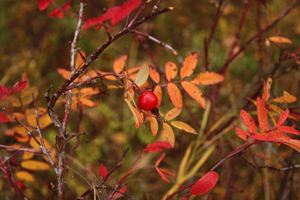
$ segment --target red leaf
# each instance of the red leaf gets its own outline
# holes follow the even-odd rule
[[[162,169],[157,167],[155,168],[157,172],[161,178],[161,179],[167,183],[168,183],[170,182],[168,178],[168,176],[174,176],[176,175],[171,172],[165,169]]]
[[[240,117],[242,118],[243,122],[247,128],[250,133],[256,133],[257,129],[256,125],[253,119],[249,113],[244,110],[241,110],[240,113]]]
[[[172,146],[169,142],[165,141],[157,141],[148,145],[147,146],[144,150],[146,152],[159,152],[164,150],[162,149],[171,149],[172,147]]]
[[[270,129],[269,126],[267,113],[267,109],[266,109],[264,100],[262,100],[259,96],[256,101],[257,103],[257,111],[259,126],[262,132],[268,131]]]
[[[282,113],[281,114],[278,121],[276,125],[278,127],[284,124],[284,123],[288,117],[289,115],[289,110],[286,110]]]
[[[134,10],[138,8],[141,3],[141,0],[128,0],[119,6],[115,6],[109,9],[102,15],[98,17],[92,18],[86,20],[83,25],[83,29],[86,30],[94,26],[97,26],[97,28],[101,27],[104,22],[110,20],[110,24],[113,26],[115,25],[131,14]]]
[[[286,133],[298,135],[300,135],[300,131],[299,131],[296,129],[292,127],[286,126],[281,126],[277,127],[278,130],[283,132]]]
[[[50,4],[52,0],[37,0],[38,6],[40,11],[42,11],[46,9],[47,9]]]
[[[120,198],[124,196],[123,193],[125,193],[127,191],[127,187],[125,186],[121,188],[117,191],[114,191],[112,197],[107,200],[115,200]]]
[[[218,173],[214,171],[211,171],[207,173],[202,177],[191,187],[190,192],[191,194],[196,195],[202,195],[206,194],[212,190],[215,186],[217,182],[219,177]]]
[[[61,8],[56,8],[52,10],[48,15],[50,17],[55,18],[59,18],[60,19],[64,17],[64,14]]]
[[[237,127],[236,127],[235,131],[238,137],[239,137],[243,140],[247,140],[247,137],[251,135],[247,132]]]
[[[100,176],[104,178],[108,175],[108,171],[106,167],[104,166],[106,165],[100,164],[99,169],[98,167],[98,172]]]
[[[117,23],[121,21],[128,16],[136,9],[138,8],[141,3],[141,0],[129,0],[125,2],[120,6],[120,8],[119,12],[115,12],[117,13],[111,18],[111,25],[113,26],[117,24]]]
[[[10,89],[5,86],[0,86],[0,99],[2,99],[6,97],[7,95],[8,97],[9,90]]]
[[[90,18],[85,21],[82,28],[85,30],[86,30],[92,27],[97,25],[97,28],[101,27],[104,22],[110,19],[118,12],[119,12],[120,7],[118,6],[116,6],[109,9],[101,16],[93,18]]]
[[[11,121],[6,115],[5,113],[1,112],[0,113],[0,123],[6,123]]]
[[[70,9],[71,8],[70,3],[70,1],[68,1],[64,3],[61,8],[62,8],[63,11],[66,11]]]
[[[28,82],[24,80],[23,80],[21,81],[20,81],[16,83],[15,84],[13,87],[14,92],[19,92],[26,88],[28,86]]]

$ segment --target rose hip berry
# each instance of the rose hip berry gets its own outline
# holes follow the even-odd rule
[[[145,91],[141,93],[138,98],[138,106],[142,109],[146,111],[148,111],[152,110],[157,107],[158,103],[158,100],[156,96],[153,92],[149,91]]]

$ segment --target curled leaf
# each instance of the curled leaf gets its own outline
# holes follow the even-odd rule
[[[297,99],[296,97],[286,91],[284,91],[283,96],[272,99],[273,102],[280,103],[294,103]]]

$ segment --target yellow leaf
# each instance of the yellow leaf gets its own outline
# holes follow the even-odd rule
[[[221,75],[217,73],[213,72],[202,72],[198,74],[196,78],[192,81],[193,84],[200,85],[198,84],[206,85],[210,85],[219,83],[223,81],[224,79],[225,78]]]
[[[206,104],[205,100],[201,91],[197,86],[190,82],[186,81],[183,81],[181,82],[182,86],[186,92],[187,92],[189,96],[195,100],[197,102],[198,102],[201,107],[205,108]]]
[[[182,112],[182,108],[175,108],[177,107],[173,108],[167,112],[165,116],[165,120],[169,121],[170,120],[174,119],[175,118]]]
[[[180,73],[181,79],[185,79],[183,78],[190,76],[194,71],[198,62],[199,54],[197,52],[193,52],[187,56],[186,57],[184,60],[182,67],[180,71]]]
[[[149,73],[150,77],[154,82],[158,84],[160,81],[160,75],[156,69],[152,67],[149,68]]]
[[[174,83],[171,82],[167,84],[167,88],[168,94],[171,100],[171,101],[175,107],[180,108],[182,108],[183,104],[182,95],[179,89]]]
[[[171,125],[181,130],[183,130],[189,133],[196,134],[197,134],[197,131],[189,125],[187,123],[180,121],[173,121],[172,120]]]
[[[137,74],[136,79],[135,77],[135,82],[138,86],[142,86],[147,80],[149,76],[149,68],[147,63],[145,63],[142,67]]]
[[[158,131],[158,124],[157,119],[153,117],[149,117],[147,120],[150,122],[150,129],[153,136],[156,136]]]
[[[71,72],[63,68],[58,68],[57,71],[64,79],[69,80],[70,76],[71,76]]]
[[[268,81],[264,81],[263,86],[263,90],[262,99],[266,101],[270,98],[270,91],[272,84],[272,78],[269,77],[267,80]]]
[[[286,91],[284,91],[283,96],[272,99],[273,102],[280,103],[292,103],[296,101],[297,99],[296,97]]]
[[[34,153],[28,152],[24,152],[22,156],[22,159],[25,160],[31,159],[34,155]]]
[[[128,56],[126,55],[124,55],[115,60],[113,64],[113,68],[114,72],[118,74],[122,72],[125,66],[125,64],[127,60]]]
[[[29,182],[33,182],[34,180],[34,178],[29,172],[25,171],[17,171],[16,174],[15,173],[17,179]]]
[[[273,37],[269,37],[268,40],[276,44],[292,44],[292,41],[288,38],[280,36],[271,36]]]
[[[175,63],[171,62],[167,62],[165,66],[165,69],[166,79],[169,81],[173,80],[177,75],[178,71],[177,66]]]
[[[158,100],[158,106],[161,104],[162,100],[162,90],[160,85],[158,85],[154,88],[153,92],[156,96]]]
[[[45,171],[50,169],[50,168],[49,164],[46,163],[41,161],[33,160],[25,160],[27,161],[22,161],[21,163],[21,167],[22,167],[28,170],[39,171]]]
[[[166,137],[167,140],[173,147],[175,143],[175,135],[172,128],[169,124],[164,122],[163,125],[162,135],[165,137]]]
[[[45,108],[38,108],[39,119],[38,119],[40,127],[42,129],[47,127],[52,123],[51,119],[47,113]],[[29,109],[25,111],[26,115],[26,119],[30,126],[35,127],[37,126],[36,121],[36,114],[34,109]]]

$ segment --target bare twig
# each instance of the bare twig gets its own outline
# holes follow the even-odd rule
[[[278,16],[269,24],[264,28],[260,30],[260,31],[256,33],[245,42],[243,43],[239,49],[239,50],[234,53],[229,57],[227,59],[220,70],[221,74],[225,74],[228,68],[232,61],[244,51],[251,43],[255,41],[263,34],[268,31],[272,28],[277,24],[293,10],[298,6],[300,1],[298,0],[296,0],[291,4]]]
[[[144,37],[154,42],[170,51],[175,55],[179,54],[178,53],[173,47],[168,44],[167,44],[156,38],[150,35],[136,30],[132,30],[130,29],[129,31],[137,35],[143,36]]]
[[[0,144],[0,149],[2,149],[8,151],[18,151],[25,152],[36,153],[40,153],[40,151],[32,148],[26,148],[20,147],[8,146]]]

